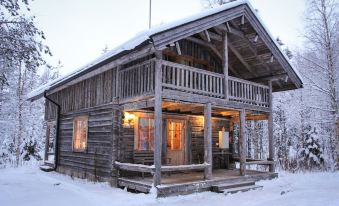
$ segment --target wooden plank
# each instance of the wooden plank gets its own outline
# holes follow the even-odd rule
[[[269,159],[270,161],[274,161],[274,148],[273,131],[273,104],[272,97],[273,99],[272,92],[272,81],[269,81],[269,91],[268,96],[269,94],[268,102],[269,100],[269,107],[270,111],[268,117],[268,126],[269,150]],[[274,165],[270,165],[269,170],[270,172],[274,172],[275,170]]]
[[[182,171],[199,170],[203,170],[209,167],[211,167],[211,165],[206,163],[202,163],[204,164],[197,164],[185,165],[181,165],[169,166],[171,165],[162,166],[161,171],[164,172],[169,172]]]
[[[155,95],[154,116],[154,160],[155,170],[153,183],[155,187],[156,186],[161,184],[161,164],[162,156],[161,158],[162,142],[162,55],[161,51],[157,51],[156,53],[155,70]]]
[[[116,161],[115,160],[114,166],[116,169],[128,171],[141,172],[149,173],[153,173],[153,172],[155,168],[154,166],[145,165],[141,164],[123,163]]]
[[[244,109],[243,108],[240,112],[240,128],[239,145],[240,163],[240,175],[246,175],[246,164],[245,166],[246,160],[246,155],[247,151],[246,142],[246,130],[245,126],[246,122],[245,117],[246,114]]]
[[[212,179],[212,123],[211,114],[212,110],[211,103],[207,103],[205,106],[204,111],[204,159],[205,163],[209,164],[210,166],[206,168],[205,167],[204,174],[205,179]]]

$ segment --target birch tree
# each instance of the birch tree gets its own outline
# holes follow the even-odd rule
[[[328,158],[325,158],[332,166],[336,157],[335,147],[338,143],[336,131],[336,123],[338,119],[338,93],[337,89],[338,83],[338,72],[339,60],[338,56],[339,48],[339,23],[338,2],[335,0],[311,0],[306,2],[307,8],[305,18],[305,39],[304,50],[298,54],[298,63],[299,67],[303,72],[305,80],[305,92],[310,95],[305,96],[307,101],[306,106],[312,109],[315,115],[311,118],[320,126],[324,136],[323,140],[324,148],[327,152]]]

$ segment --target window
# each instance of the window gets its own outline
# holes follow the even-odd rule
[[[74,118],[73,123],[73,151],[85,151],[87,148],[87,140],[88,122],[88,117],[86,116],[82,116]]]
[[[167,146],[168,150],[181,150],[182,148],[183,127],[183,123],[179,121],[171,121],[171,119],[168,123],[168,127],[167,142]]]
[[[137,133],[135,145],[135,149],[140,151],[153,150],[154,146],[154,119],[148,118],[139,118],[138,128]]]

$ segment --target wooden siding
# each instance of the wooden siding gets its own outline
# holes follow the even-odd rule
[[[112,160],[114,153],[113,143],[115,138],[113,131],[113,115],[115,110],[117,110],[117,106],[110,104],[102,106],[83,110],[73,113],[68,113],[61,116],[60,123],[59,162],[59,166],[65,170],[73,172],[76,174],[80,173],[85,177],[89,176],[94,177],[94,179],[106,178],[110,177],[112,168]],[[82,116],[84,115],[88,115],[88,136],[87,149],[83,152],[73,152],[72,146],[73,126],[73,119],[78,116]]]
[[[196,117],[190,117],[189,119],[189,123],[191,126],[191,148],[192,164],[196,164],[203,163],[204,159],[204,127],[202,118]],[[229,130],[229,123],[227,120],[223,120],[217,119],[212,118],[212,154],[218,152],[218,145],[217,147],[219,131],[221,131],[224,126],[226,132]],[[216,161],[213,157],[213,167],[215,168],[219,168],[220,166],[218,161]]]
[[[61,114],[63,114],[83,109],[97,106],[105,104],[112,102],[113,97],[116,96],[116,91],[114,82],[116,81],[116,69],[112,69],[102,73],[71,86],[52,94],[48,97],[60,104],[61,108]],[[53,104],[46,100],[45,113],[45,119],[47,120],[54,119],[56,115],[56,108]]]

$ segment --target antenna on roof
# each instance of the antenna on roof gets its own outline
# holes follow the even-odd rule
[[[149,0],[149,30],[151,27],[151,21],[152,7],[152,0]]]

